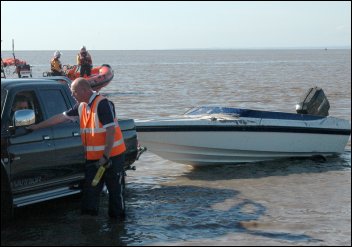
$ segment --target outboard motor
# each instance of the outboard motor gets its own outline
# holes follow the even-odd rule
[[[322,116],[327,116],[329,115],[328,110],[329,112],[330,105],[328,100],[322,88],[318,87],[313,87],[315,88],[311,88],[300,98],[300,102],[296,105],[296,110],[298,114],[306,114]]]

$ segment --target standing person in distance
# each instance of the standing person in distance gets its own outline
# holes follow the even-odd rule
[[[77,64],[80,68],[80,77],[84,77],[84,75],[89,76],[91,75],[92,64],[92,60],[91,56],[86,49],[86,47],[84,46],[82,46],[79,53],[77,55]]]
[[[100,194],[105,183],[109,192],[109,206],[108,213],[111,218],[124,219],[125,215],[125,207],[122,182],[124,174],[123,166],[124,162],[124,153],[126,149],[121,130],[118,123],[113,104],[106,98],[91,89],[89,82],[85,79],[80,77],[74,80],[71,85],[72,95],[77,99],[77,104],[71,109],[63,113],[58,114],[40,123],[29,126],[28,129],[34,130],[51,126],[64,122],[69,119],[74,121],[80,119],[80,126],[82,142],[85,148],[86,155],[85,176],[82,199],[82,205],[81,210],[82,214],[94,215],[98,215],[100,198]],[[92,181],[98,169],[97,165],[104,165],[111,160],[111,164],[106,170],[97,186],[92,186]]]
[[[51,68],[51,74],[54,76],[60,76],[64,75],[62,68],[62,64],[61,63],[60,58],[62,54],[60,51],[56,51],[55,50],[54,55],[50,62]]]

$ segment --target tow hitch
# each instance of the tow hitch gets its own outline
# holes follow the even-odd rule
[[[143,153],[148,150],[147,149],[146,147],[141,147],[143,146],[138,145],[137,152],[136,160],[140,160],[139,159],[142,154]],[[128,165],[126,169],[127,170],[136,170],[136,167],[134,166]]]

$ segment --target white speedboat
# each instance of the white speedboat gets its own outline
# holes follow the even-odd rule
[[[231,164],[279,159],[292,157],[333,156],[343,152],[350,136],[351,128],[348,120],[340,119],[334,117],[305,114],[265,111],[215,106],[203,106],[191,109],[182,116],[147,120],[135,120],[139,142],[149,150],[161,157],[171,161],[196,166],[218,164]]]

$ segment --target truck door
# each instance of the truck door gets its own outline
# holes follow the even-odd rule
[[[64,180],[67,182],[77,180],[78,176],[83,178],[84,174],[84,162],[85,164],[84,150],[80,136],[80,129],[79,122],[73,122],[69,120],[67,122],[51,127],[53,135],[53,140],[55,147],[54,158],[55,156],[54,166],[57,171],[59,182]],[[67,97],[67,94],[61,86],[60,88],[40,90],[40,95],[43,102],[45,102],[45,110],[48,118],[57,114],[62,113],[72,107]]]
[[[8,149],[11,165],[10,177],[11,175],[12,186],[14,194],[24,193],[28,190],[34,190],[42,186],[46,183],[49,183],[54,175],[49,171],[54,161],[54,152],[55,150],[53,138],[52,139],[53,134],[51,129],[43,129],[31,132],[25,130],[24,127],[17,127],[10,136]],[[12,109],[15,104],[16,98],[21,97],[27,97],[29,108],[34,110],[36,114],[36,121],[37,123],[43,120],[43,110],[38,103],[38,98],[34,91],[21,91],[14,94],[12,98],[10,98],[8,103]],[[11,120],[13,116],[13,112],[11,111],[9,119]],[[7,125],[12,126],[11,121]]]

